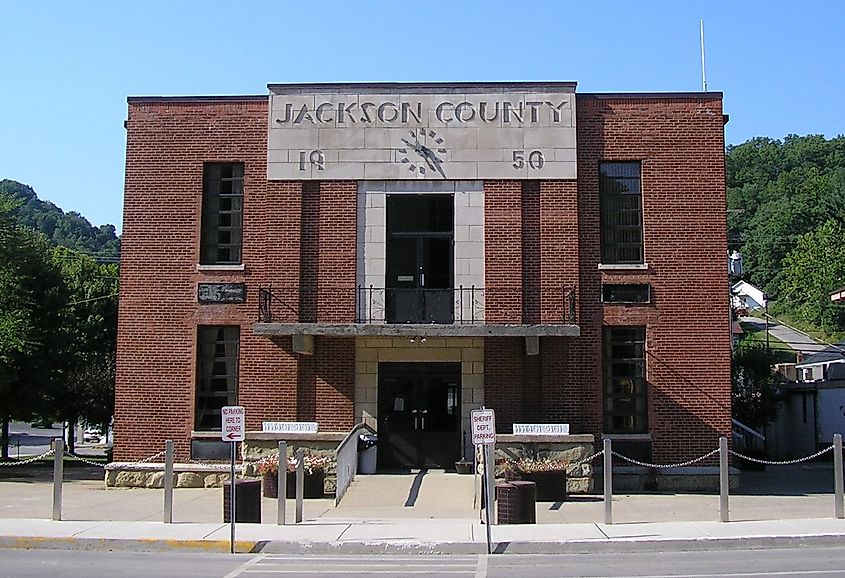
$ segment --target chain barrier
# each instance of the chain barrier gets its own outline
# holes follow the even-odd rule
[[[64,451],[64,456],[69,459],[73,461],[78,461],[84,463],[88,465],[95,466],[101,468],[105,468],[106,463],[97,462],[83,458],[80,456],[70,453],[66,448]]]
[[[636,460],[623,455],[615,451],[612,451],[612,455],[635,465],[643,467],[663,469],[679,467],[684,467],[704,460],[720,452],[718,448],[708,453],[696,458],[683,462],[672,464],[653,464]]]
[[[835,446],[831,445],[811,455],[791,460],[781,461],[776,461],[764,460],[743,455],[733,450],[729,450],[730,455],[752,462],[765,465],[791,465],[811,460],[833,450]]]
[[[187,461],[192,464],[208,467],[214,468],[229,467],[229,465],[225,463],[213,463],[200,460],[197,460],[190,458]]]
[[[604,454],[604,449],[590,456],[579,461],[567,465],[573,467],[578,467],[585,464],[590,462],[597,457]]]
[[[162,451],[141,460],[134,462],[126,464],[121,464],[118,466],[114,466],[109,469],[113,470],[125,470],[130,469],[135,466],[144,464],[152,461],[166,454],[166,450],[162,450]]]
[[[42,454],[22,461],[6,462],[0,462],[0,467],[10,467],[27,465],[40,460],[44,458],[54,454],[54,450],[50,449]]]

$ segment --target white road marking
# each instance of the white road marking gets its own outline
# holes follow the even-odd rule
[[[478,556],[478,559],[475,574],[476,578],[486,578],[488,570],[488,555],[484,554]]]
[[[223,577],[224,578],[235,578],[243,573],[248,571],[248,568],[256,564],[266,556],[260,554],[255,556],[234,570]]]

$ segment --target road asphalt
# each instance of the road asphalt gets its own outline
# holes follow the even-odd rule
[[[624,494],[613,496],[613,524],[603,524],[603,503],[600,496],[577,496],[562,503],[537,503],[537,525],[496,525],[490,528],[495,553],[570,553],[583,552],[765,548],[836,544],[845,536],[845,520],[835,519],[831,464],[811,463],[765,472],[744,472],[739,489],[731,498],[731,522],[719,523],[718,496],[705,494]],[[230,525],[222,523],[222,491],[218,488],[177,488],[174,493],[174,523],[163,523],[163,490],[105,488],[97,467],[66,467],[62,521],[52,521],[52,489],[47,468],[0,470],[0,548],[91,550],[229,552]],[[434,506],[424,484],[413,508],[402,502],[390,506],[388,494],[374,495],[372,511],[354,502],[336,509],[332,500],[305,500],[304,521],[294,525],[294,500],[287,501],[287,525],[276,525],[275,499],[262,499],[262,524],[236,524],[236,551],[241,552],[322,554],[478,554],[486,551],[486,528],[479,521],[479,512],[466,505],[467,496],[452,495],[433,485],[440,499]]]

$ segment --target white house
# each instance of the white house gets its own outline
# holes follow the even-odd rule
[[[731,295],[732,306],[737,309],[746,309],[749,311],[765,307],[767,299],[765,293],[760,289],[745,281],[739,281],[732,286]]]

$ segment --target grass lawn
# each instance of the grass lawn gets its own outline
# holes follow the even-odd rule
[[[769,334],[769,348],[775,356],[775,363],[796,363],[796,352],[789,345],[773,336]],[[741,340],[743,342],[748,342],[766,344],[766,330],[755,330],[752,325],[740,323],[745,333]]]

